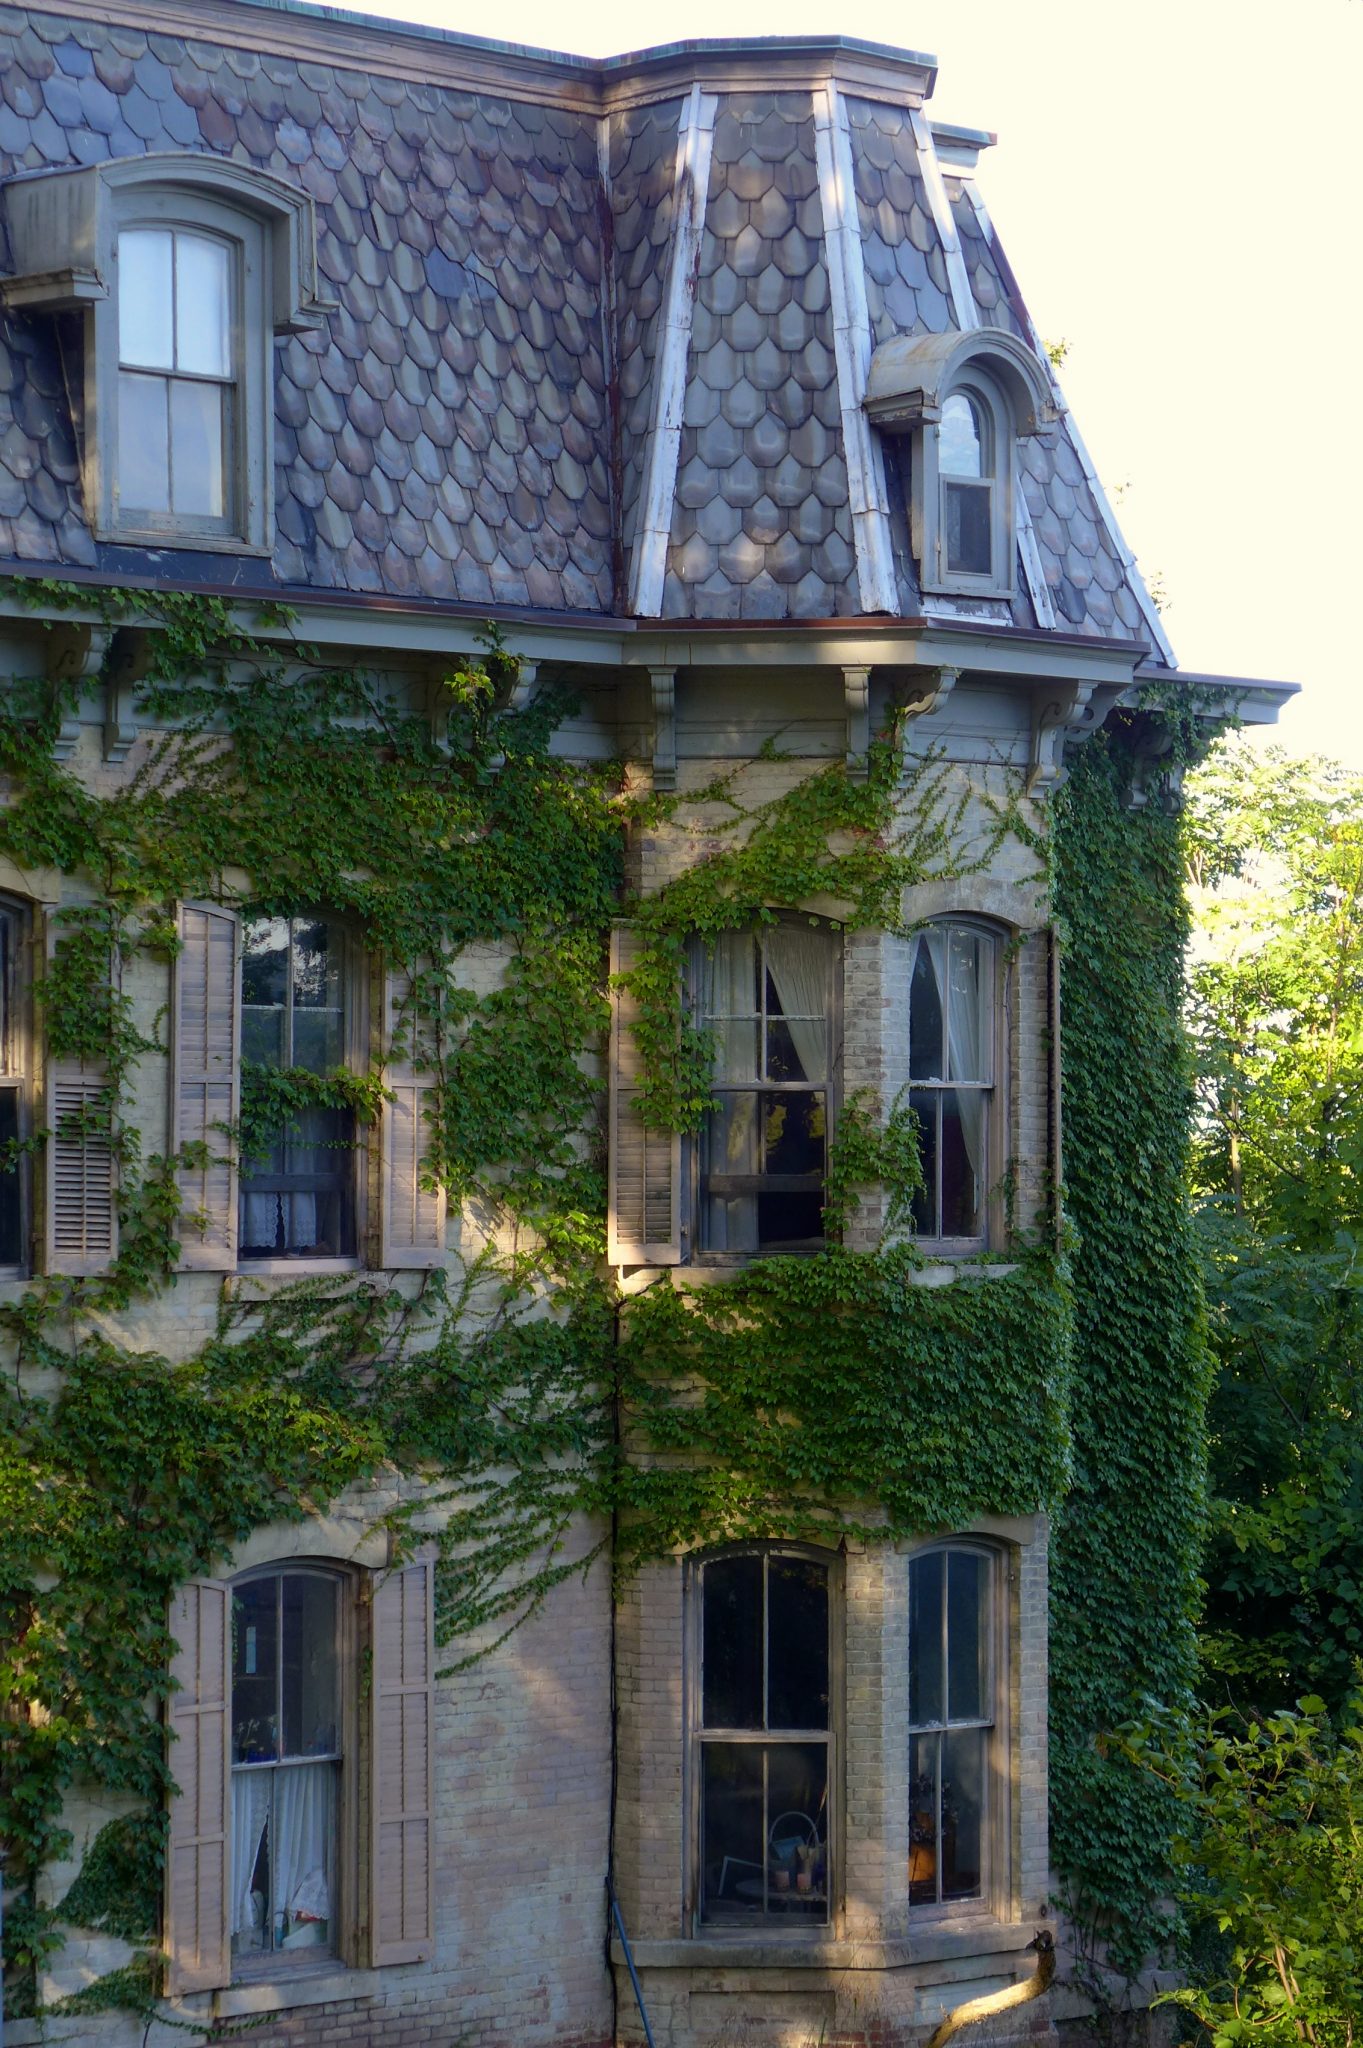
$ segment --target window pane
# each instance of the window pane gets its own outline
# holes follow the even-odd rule
[[[987,1717],[987,1560],[975,1553],[953,1550],[947,1557],[948,1689],[947,1717],[952,1720],[979,1719]]]
[[[763,1124],[762,1171],[766,1174],[823,1176],[825,1164],[826,1113],[823,1094],[812,1092],[765,1094],[762,1098]]]
[[[233,1773],[231,1828],[232,1858],[231,1930],[233,1954],[267,1952],[272,1940],[271,1840],[270,1819],[274,1771],[242,1771]]]
[[[788,1022],[778,1017],[768,1021],[766,1078],[777,1081],[823,1080],[827,1070],[827,1028],[824,1020]]]
[[[827,1747],[824,1743],[773,1744],[767,1748],[767,1834],[770,1875],[768,1912],[782,1918],[826,1920],[828,1896]],[[780,1883],[780,1869],[789,1870],[793,1886],[788,1896]]]
[[[335,1860],[337,1765],[330,1763],[294,1765],[273,1773],[271,1877],[274,1946],[285,1951],[331,1947]]]
[[[272,917],[246,921],[242,934],[242,1000],[247,1005],[284,1006],[287,985],[288,920]]]
[[[985,1751],[986,1731],[980,1729],[951,1731],[942,1738],[942,1899],[976,1896],[981,1890]]]
[[[962,393],[949,396],[943,405],[938,440],[938,471],[944,476],[980,478],[983,474],[981,421],[975,403]]]
[[[168,370],[174,367],[172,272],[172,234],[166,229],[129,229],[120,234],[118,245],[119,356],[122,364]]]
[[[950,572],[987,575],[992,567],[991,524],[991,487],[987,484],[965,484],[950,482],[945,487],[947,566]]]
[[[756,1249],[772,1253],[805,1248],[821,1243],[825,1236],[822,1190],[806,1195],[791,1193],[762,1194],[756,1197]]]
[[[711,1560],[702,1571],[703,1690],[702,1721],[708,1727],[757,1729],[763,1725],[762,1592],[762,1558],[750,1555]]]
[[[763,1916],[766,1856],[766,1827],[763,1796],[763,1749],[760,1745],[705,1742],[702,1746],[701,1824],[701,1918],[710,1921],[742,1920]]]
[[[327,921],[314,918],[297,918],[292,922],[294,1002],[297,1008],[340,1007],[340,971],[339,950]]]
[[[918,1122],[922,1183],[913,1198],[912,1209],[913,1228],[917,1234],[929,1237],[939,1236],[936,1184],[938,1151],[938,1117],[940,1090],[911,1090],[910,1107]]]
[[[949,1069],[952,1080],[988,1083],[992,1080],[992,944],[987,936],[963,927],[948,928],[949,1017]]]
[[[224,378],[229,375],[230,308],[229,301],[229,253],[226,244],[200,236],[181,233],[176,236],[176,364],[180,370]]]
[[[984,1093],[978,1090],[947,1090],[941,1092],[941,1236],[948,1238],[981,1236],[983,1232],[982,1201],[984,1178]]]
[[[335,1753],[339,1747],[339,1717],[337,1664],[338,1582],[314,1573],[288,1573],[282,1580],[282,1754],[289,1757]]]
[[[339,1006],[333,1009],[305,1009],[296,1003],[293,1019],[293,1055],[291,1064],[322,1075],[344,1063],[343,1014]]]
[[[121,509],[168,514],[170,506],[169,443],[167,381],[161,378],[120,372],[118,383],[118,490]]]
[[[942,1652],[944,1558],[942,1552],[932,1552],[909,1563],[909,1716],[911,1725],[922,1726],[942,1723],[945,1717]]]
[[[918,933],[909,995],[910,1077],[915,1080],[941,1080],[946,1078],[943,997],[946,976],[945,937],[939,929]]]
[[[937,1839],[939,1812],[939,1775],[941,1736],[930,1734],[911,1738],[910,1771],[910,1825],[909,1892],[910,1904],[933,1904],[938,1898]]]
[[[822,930],[781,925],[765,933],[763,941],[766,970],[766,1006],[769,1018],[785,1018],[786,1025],[770,1024],[767,1074],[774,1079],[823,1079],[826,1073],[829,940]]]
[[[753,1174],[758,1172],[759,1098],[753,1093],[723,1095],[708,1122],[707,1172],[712,1175]]]
[[[173,510],[180,515],[223,518],[225,510],[223,449],[225,390],[220,386],[175,380],[169,385]]]
[[[706,961],[705,1009],[708,1017],[718,1019],[756,1015],[759,1008],[758,952],[755,936],[750,932],[731,932],[720,935]]]
[[[232,1763],[273,1762],[278,1753],[278,1702],[277,1577],[253,1580],[232,1590]]]
[[[768,1728],[823,1729],[829,1725],[828,1589],[826,1568],[812,1560],[775,1556],[768,1560]]]
[[[14,921],[9,914],[0,910],[0,1071],[9,1074],[16,1072],[18,1055],[15,1039],[15,1017],[14,1013],[17,940]]]
[[[0,1169],[0,1265],[15,1266],[22,1264],[24,1257],[20,1176],[19,1166],[16,1162]],[[19,1138],[18,1091],[13,1087],[0,1088],[0,1149],[9,1146]]]
[[[729,1020],[717,1022],[713,1027],[716,1051],[715,1083],[722,1085],[758,1079],[758,1059],[759,1025],[756,1020]]]

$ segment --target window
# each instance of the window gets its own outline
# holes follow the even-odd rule
[[[241,415],[240,309],[247,264],[260,261],[254,245],[182,226],[124,226],[118,237],[118,378],[115,522],[127,528],[230,533],[237,521],[237,425]]]
[[[964,922],[929,925],[911,938],[909,961],[909,1100],[920,1129],[922,1185],[913,1203],[914,1228],[920,1237],[952,1243],[979,1244],[986,1237],[997,998],[996,946],[992,934]]]
[[[75,314],[58,330],[79,434],[89,521],[101,539],[268,555],[271,545],[273,334],[321,325],[326,312],[318,298],[312,199],[285,178],[205,152],[153,152],[78,169],[22,174],[7,181],[5,197],[14,273],[0,284],[5,303],[24,312]]]
[[[342,1754],[341,1641],[343,1581],[335,1574],[312,1567],[259,1573],[233,1584],[231,1615],[231,1871],[230,1922],[232,1955],[239,1960],[282,1952],[337,1952],[340,1866],[338,1827]]]
[[[28,1134],[30,1036],[28,1028],[27,983],[27,914],[18,906],[0,899],[0,1278],[20,1275],[26,1270],[28,1253],[27,1184],[22,1158],[15,1148]]]
[[[994,1555],[979,1548],[951,1546],[918,1555],[909,1564],[910,1905],[942,1905],[982,1899],[987,1885],[987,1852],[990,1830],[990,1765],[994,1728]]]
[[[723,1255],[799,1251],[820,1247],[824,1240],[822,1208],[832,1114],[834,935],[823,927],[791,923],[722,935],[701,961],[700,1019],[713,1036],[716,1052],[713,1091],[718,1106],[710,1113],[701,1139],[699,1169],[702,1248]]]
[[[261,1145],[241,1161],[239,1245],[242,1260],[342,1258],[356,1254],[354,1111],[340,1106],[281,1106],[280,1076],[323,1077],[348,1064],[353,1054],[346,933],[335,921],[312,915],[250,919],[243,925],[241,949],[241,1066],[243,1113],[247,1134],[257,1119],[266,1125]]]
[[[699,1803],[698,1918],[704,1925],[746,1927],[759,1923],[797,1928],[828,1923],[833,1890],[830,1566],[819,1556],[774,1548],[728,1554],[706,1560],[699,1568],[700,1675],[696,1765]]]
[[[167,1709],[172,1777],[165,1871],[167,1989],[173,1993],[223,1988],[236,1976],[258,1982],[330,1956],[343,1965],[409,1963],[430,1956],[433,1930],[433,1557],[423,1554],[400,1566],[374,1573],[363,1590],[357,1573],[308,1558],[273,1560],[230,1581],[206,1579],[186,1584],[171,1602],[170,1631],[174,1644]]]
[[[1031,348],[1005,330],[990,328],[896,337],[877,346],[869,368],[865,406],[868,417],[884,434],[908,436],[910,539],[924,591],[1011,598],[1016,588],[1016,443],[1020,436],[1047,432],[1057,415],[1046,368]]]

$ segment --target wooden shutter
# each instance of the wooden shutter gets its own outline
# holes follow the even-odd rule
[[[432,1954],[434,1917],[433,1707],[434,1685],[433,1604],[434,1558],[429,1555],[388,1573],[376,1585],[372,1606],[373,1665],[371,1689],[371,1859],[370,1882],[371,1960],[376,1965],[424,1960]]]
[[[445,1249],[446,1206],[444,1189],[422,1186],[421,1161],[428,1148],[428,1116],[435,1108],[436,1092],[411,1045],[411,1024],[406,1025],[407,1049],[393,1056],[393,1043],[410,990],[410,978],[399,970],[387,975],[385,989],[385,1050],[390,1054],[384,1082],[392,1097],[382,1112],[382,1190],[380,1263],[385,1267],[428,1267],[438,1262]]]
[[[183,1168],[177,1177],[182,1206],[180,1267],[190,1270],[233,1270],[237,1262],[237,1174],[232,1133],[239,1111],[239,991],[238,920],[233,912],[214,906],[182,905],[179,915],[181,950],[175,964],[173,1000],[173,1150],[199,1142],[207,1147],[207,1164]]]
[[[171,1693],[167,1711],[170,1774],[178,1789],[171,1795],[166,1864],[166,1906],[167,1992],[176,1993],[216,1988],[229,1982],[231,1973],[229,1921],[230,1871],[229,1720],[230,1586],[220,1581],[198,1581],[185,1586],[173,1600],[169,1625],[176,1644],[170,1671],[179,1688]]]
[[[681,1263],[681,1142],[679,1133],[647,1129],[636,1110],[641,1067],[632,1029],[638,1006],[633,994],[619,986],[616,977],[629,971],[639,957],[642,943],[635,929],[621,924],[613,929],[611,946],[612,1020],[609,1060],[609,1173],[608,1262],[613,1265],[672,1265]]]

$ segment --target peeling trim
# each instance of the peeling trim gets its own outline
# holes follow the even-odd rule
[[[708,190],[718,99],[695,85],[687,96],[679,127],[673,194],[675,209],[661,341],[654,365],[654,400],[640,493],[638,523],[631,559],[628,596],[629,610],[637,616],[656,617],[661,614],[668,544],[670,538],[695,293]]]
[[[1015,292],[1010,296],[1014,311],[1023,324],[1029,341],[1044,366],[1062,422],[1061,431],[1067,433],[1092,495],[1101,520],[1117,552],[1146,625],[1167,668],[1177,669],[1177,659],[1135,558],[1124,537],[1075,420],[1068,407],[1057,376],[1021,296]],[[982,232],[991,249],[999,254],[986,204],[972,183],[964,185]]]
[[[953,309],[961,331],[978,330],[982,325],[969,278],[931,127],[926,117],[916,111],[910,115],[926,191],[945,257]],[[1020,474],[1015,473],[1013,493],[1014,522],[1023,577],[1039,627],[1053,630],[1058,624]],[[978,213],[982,210],[973,182],[963,185]],[[1032,335],[1032,345],[1045,360]]]
[[[863,612],[899,613],[900,605],[893,556],[883,453],[863,410],[871,353],[871,336],[846,100],[833,80],[813,93],[817,174],[819,178],[829,279],[839,405],[857,569],[859,603]]]

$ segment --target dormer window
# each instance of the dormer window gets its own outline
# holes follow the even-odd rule
[[[865,412],[882,432],[909,437],[911,543],[924,591],[987,597],[1012,597],[1016,583],[1016,445],[1019,437],[1045,431],[1055,417],[1047,374],[1031,350],[1009,333],[993,329],[893,339],[875,350],[868,378]]]
[[[128,225],[119,232],[116,254],[118,358],[113,523],[119,532],[226,536],[240,532],[241,505],[251,481],[241,472],[250,452],[241,433],[249,409],[242,405],[242,309],[259,304],[259,236],[252,223],[241,222],[235,237],[182,224]]]
[[[270,553],[274,334],[320,324],[312,201],[275,174],[204,154],[151,154],[74,170],[22,175],[7,182],[4,199],[16,273],[0,285],[6,305],[25,312],[79,314],[78,345],[68,358],[68,375],[79,388],[83,475],[90,523],[98,538],[124,543],[261,554]]]

